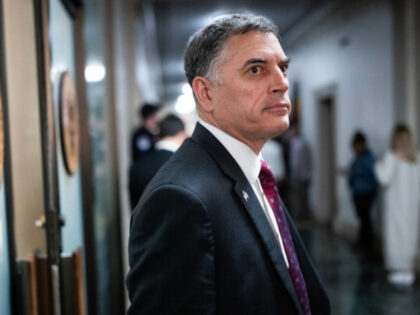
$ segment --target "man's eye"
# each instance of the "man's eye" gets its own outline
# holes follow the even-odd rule
[[[259,66],[254,66],[250,68],[250,72],[253,74],[257,74],[261,71],[260,70]]]
[[[286,74],[286,73],[288,69],[288,64],[284,64],[279,66],[280,70],[284,73],[282,74]]]

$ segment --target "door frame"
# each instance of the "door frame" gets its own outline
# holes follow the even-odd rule
[[[4,150],[3,163],[3,174],[4,182],[0,185],[4,185],[5,191],[7,238],[8,250],[9,254],[10,286],[10,306],[12,314],[17,313],[19,303],[17,294],[18,288],[17,286],[18,280],[16,261],[16,248],[14,222],[13,190],[11,156],[10,149],[9,124],[8,105],[8,100],[6,79],[5,50],[3,16],[3,1],[0,0],[0,94],[2,105],[3,127]]]
[[[44,192],[46,203],[47,248],[49,263],[52,268],[51,273],[53,314],[61,314],[60,282],[60,255],[62,251],[60,206],[58,184],[57,135],[56,135],[52,86],[50,74],[51,64],[49,33],[49,0],[34,0],[35,22],[37,50],[37,58],[40,106],[42,150],[43,156]],[[60,0],[73,22],[74,39],[76,87],[80,114],[80,156],[83,223],[84,252],[89,254],[84,257],[85,266],[84,279],[86,283],[87,305],[86,310],[88,314],[96,314],[96,287],[95,246],[93,228],[93,173],[91,158],[90,140],[88,129],[88,120],[89,114],[87,104],[86,89],[84,77],[85,56],[84,52],[83,11],[81,0]]]
[[[75,78],[78,97],[80,120],[80,134],[85,136],[80,136],[80,158],[81,176],[82,198],[84,240],[85,252],[90,254],[84,256],[85,264],[85,271],[87,302],[87,314],[97,314],[97,291],[96,260],[96,253],[94,227],[94,181],[91,142],[89,127],[89,110],[86,85],[84,71],[86,63],[86,52],[84,30],[84,12],[82,0],[62,0],[65,3],[73,1],[74,36],[75,50]]]
[[[39,96],[41,136],[42,150],[43,179],[45,207],[46,229],[46,238],[49,270],[48,274],[51,287],[50,306],[50,310],[51,314],[57,315],[61,314],[60,281],[60,262],[61,244],[60,209],[58,183],[57,156],[57,139],[54,121],[54,112],[52,88],[50,73],[51,60],[49,38],[49,4],[48,0],[34,0],[35,30],[36,42],[37,65]]]
[[[336,130],[336,108],[337,92],[338,88],[336,84],[331,84],[315,91],[315,101],[317,116],[317,125],[318,131],[317,144],[318,150],[318,169],[320,169],[319,174],[325,174],[325,170],[322,169],[323,158],[325,154],[322,145],[325,144],[325,140],[321,131],[322,126],[326,126],[326,123],[321,106],[323,106],[322,101],[330,97],[333,100],[330,117],[332,120],[332,135],[334,135],[331,139],[331,143],[332,163],[331,168],[332,182],[330,183],[331,193],[322,193],[322,187],[320,191],[323,198],[327,198],[329,194],[333,200],[322,201],[328,208],[328,213],[322,217],[322,221],[324,221],[329,225],[333,226],[338,211],[337,207],[336,172],[336,137],[335,138]],[[318,183],[321,188],[323,185],[321,176],[319,176]]]

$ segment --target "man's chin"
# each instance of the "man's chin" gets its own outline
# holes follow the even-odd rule
[[[287,120],[280,124],[278,124],[272,128],[270,134],[270,138],[276,137],[280,135],[286,131],[289,127],[289,121]]]
[[[284,132],[288,129],[290,125],[289,116],[285,116],[283,117],[282,117],[278,124],[278,130],[279,134]]]

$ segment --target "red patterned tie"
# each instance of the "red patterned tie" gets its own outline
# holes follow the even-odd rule
[[[311,314],[308,295],[305,282],[297,258],[296,252],[293,241],[291,237],[289,229],[284,212],[281,206],[281,203],[273,173],[265,162],[261,159],[261,165],[262,165],[259,177],[265,196],[270,205],[275,216],[289,264],[289,271],[295,290],[295,291],[304,314],[309,315]]]

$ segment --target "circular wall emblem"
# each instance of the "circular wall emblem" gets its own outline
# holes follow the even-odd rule
[[[79,114],[77,96],[74,82],[69,72],[64,72],[61,76],[60,80],[59,101],[60,130],[61,134],[62,150],[67,171],[70,175],[74,174],[77,169],[79,161],[79,147],[80,139],[79,118]]]

